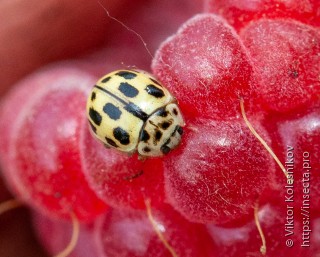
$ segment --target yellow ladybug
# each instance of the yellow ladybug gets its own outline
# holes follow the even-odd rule
[[[94,135],[108,147],[115,148],[124,152],[131,153],[138,151],[139,155],[153,157],[165,155],[179,144],[185,123],[176,100],[167,89],[160,84],[156,79],[149,74],[143,71],[131,70],[119,70],[110,73],[101,78],[93,88],[87,102],[87,114],[90,125]]]

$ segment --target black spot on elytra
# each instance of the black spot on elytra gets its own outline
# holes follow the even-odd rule
[[[118,127],[114,129],[113,132],[114,137],[123,145],[128,145],[130,142],[129,134],[123,129],[119,127]]]
[[[120,117],[122,113],[119,108],[111,103],[108,103],[104,105],[103,110],[112,120],[118,120]]]
[[[115,74],[119,76],[120,76],[126,79],[132,79],[136,77],[137,75],[135,73],[128,71],[121,71]]]
[[[158,110],[156,114],[159,116],[163,117],[167,117],[168,113],[167,110],[166,112],[164,108],[160,108],[162,109]]]
[[[89,110],[89,115],[92,120],[96,125],[100,126],[102,120],[102,116],[95,110],[91,107]]]
[[[151,81],[157,85],[161,87],[163,86],[156,80],[152,78],[150,78]]]
[[[140,141],[142,141],[147,142],[150,138],[150,136],[146,130],[143,130],[141,133],[140,137]]]
[[[119,146],[115,143],[117,142],[113,142],[115,141],[107,137],[105,137],[106,140],[108,144],[114,147],[118,147]]]
[[[160,125],[162,129],[166,130],[171,124],[172,123],[168,122],[164,121],[166,122],[162,122]]]
[[[112,78],[109,76],[101,80],[102,83],[106,83],[107,82]]]
[[[160,149],[163,154],[168,154],[170,151],[171,150],[170,147],[169,147],[165,145],[163,145],[163,147],[162,145]]]
[[[91,97],[91,101],[94,101],[96,98],[96,93],[94,92],[92,92]]]
[[[138,95],[139,91],[134,87],[128,83],[126,82],[121,82],[119,88],[118,88],[120,92],[121,92],[127,97],[133,98],[134,97]]]
[[[150,152],[152,150],[148,147],[144,147],[143,150],[145,152]]]
[[[146,121],[148,119],[148,115],[144,112],[136,105],[135,104],[130,102],[130,103],[125,105],[124,109],[135,116],[136,117],[144,121]]]
[[[175,109],[174,107],[173,112],[177,117],[178,113],[178,112],[176,108]]]
[[[163,90],[162,90],[151,84],[149,85],[145,88],[145,89],[148,94],[153,96],[157,98],[161,98],[165,95],[164,94]]]
[[[157,132],[156,130],[155,137],[156,141],[159,141],[160,140],[162,136],[162,132],[158,130]]]
[[[91,129],[95,134],[96,132],[96,128],[89,120],[89,124]]]

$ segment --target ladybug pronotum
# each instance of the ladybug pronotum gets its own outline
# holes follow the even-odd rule
[[[87,102],[87,114],[90,126],[96,138],[103,142],[107,148],[115,148],[121,151],[129,153],[138,152],[140,156],[154,157],[166,154],[173,149],[179,144],[185,123],[176,100],[167,89],[160,84],[156,79],[146,72],[134,70],[119,70],[108,74],[101,78],[93,88]]]

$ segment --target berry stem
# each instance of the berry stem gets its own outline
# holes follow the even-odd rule
[[[19,200],[15,199],[12,199],[8,200],[0,204],[0,215],[1,215],[7,211],[17,208],[23,205]]]
[[[59,253],[53,257],[67,257],[74,249],[78,241],[79,234],[80,232],[80,228],[79,221],[75,214],[72,212],[71,211],[70,216],[71,216],[73,229],[72,230],[72,235],[71,239],[69,243],[64,250]]]
[[[279,159],[268,145],[265,141],[256,131],[253,127],[252,125],[247,118],[244,107],[244,102],[243,98],[240,98],[240,103],[241,113],[246,124],[249,129],[252,133],[260,142],[271,155],[283,172],[287,179],[288,179],[288,174],[285,168]]]
[[[151,52],[147,46],[147,44],[141,35],[137,32],[131,28],[123,22],[116,18],[110,15],[109,11],[106,8],[99,0],[98,3],[104,10],[108,17],[112,20],[113,20],[118,23],[130,32],[132,32],[135,36],[139,37],[138,38],[142,43],[147,52],[151,58],[151,60],[155,58],[154,57]]]
[[[150,201],[148,198],[145,202],[147,213],[148,218],[150,222],[151,223],[154,230],[161,241],[164,245],[166,249],[170,252],[173,257],[178,257],[177,253],[175,251],[172,247],[164,237],[164,236],[160,230],[159,231],[158,225],[154,218],[152,214]]]
[[[260,251],[262,255],[266,255],[266,249],[267,251],[266,244],[266,240],[260,224],[258,215],[258,211],[259,207],[258,202],[257,202],[254,209],[254,215],[255,223],[259,232],[262,242],[262,244],[260,248]]]

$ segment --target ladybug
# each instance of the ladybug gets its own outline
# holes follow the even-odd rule
[[[90,126],[96,138],[100,140],[107,148],[115,148],[121,151],[129,153],[133,153],[137,151],[140,156],[153,157],[162,156],[168,153],[180,143],[183,132],[184,120],[176,100],[169,91],[152,76],[146,72],[138,70],[119,70],[110,73],[101,78],[93,88],[87,102],[87,114]]]

